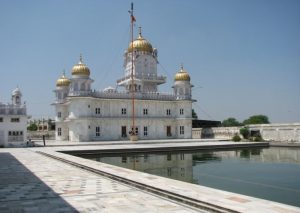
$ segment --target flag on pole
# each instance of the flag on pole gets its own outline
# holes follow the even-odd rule
[[[131,22],[136,22],[136,20],[134,16],[132,14],[131,16]]]

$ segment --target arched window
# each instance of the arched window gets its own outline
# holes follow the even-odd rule
[[[179,95],[183,95],[183,88],[180,88],[179,91]]]
[[[80,89],[81,91],[85,90],[85,85],[86,84],[82,83]]]
[[[76,83],[74,83],[74,91],[78,91],[78,84]]]

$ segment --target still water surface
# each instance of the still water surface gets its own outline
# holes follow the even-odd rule
[[[199,151],[191,153],[183,152],[157,153],[146,153],[130,154],[130,153],[114,155],[109,154],[87,155],[79,155],[82,157],[122,167],[136,170],[152,174],[219,189],[238,193],[270,200],[300,207],[300,148],[279,148],[273,147],[271,148],[234,150],[230,151]]]

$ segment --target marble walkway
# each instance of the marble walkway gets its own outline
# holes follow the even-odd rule
[[[134,188],[104,177],[49,158],[28,149],[0,149],[0,212],[98,212],[171,212],[198,212],[200,211],[183,205]]]
[[[214,189],[143,173],[65,154],[57,151],[109,149],[115,149],[116,145],[100,145],[95,144],[87,146],[64,146],[21,148],[8,148],[0,149],[0,212],[129,212],[208,212],[209,208],[203,209],[196,205],[192,206],[187,202],[178,201],[182,198],[186,197],[198,203],[204,203],[219,207],[215,212],[275,212],[279,213],[288,212],[293,213],[300,212],[300,208],[247,196]],[[181,145],[178,143],[156,144],[146,143],[148,144],[125,144],[118,149],[152,148],[159,146],[176,147]],[[203,146],[217,145],[224,146],[234,144],[229,142],[206,142]],[[172,195],[180,199],[170,199],[162,195],[162,192]],[[194,141],[189,143],[190,147],[202,145]],[[146,187],[157,189],[161,193],[154,193]],[[136,187],[129,183],[140,184],[146,188]],[[111,174],[114,179],[108,178]]]

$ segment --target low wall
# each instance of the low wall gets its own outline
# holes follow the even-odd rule
[[[45,136],[45,138],[48,139],[54,140],[55,138],[55,131],[27,131],[27,138],[30,139],[28,138],[33,139],[37,139],[41,140],[44,134]]]
[[[252,125],[248,125],[249,130],[252,131],[259,131],[262,136],[264,140],[271,141],[292,142],[300,142],[300,123],[287,123],[285,124],[270,124]]]
[[[300,123],[287,123],[285,124],[269,124],[251,125],[247,125],[250,131],[259,131],[263,139],[267,141],[291,142],[300,142]],[[222,139],[227,139],[231,140],[234,135],[238,134],[242,137],[239,133],[240,127],[216,127],[212,128],[192,128],[192,139],[198,139],[202,138],[203,139],[207,138]]]
[[[206,139],[213,139],[211,138],[218,139],[227,139],[231,140],[232,138],[235,134],[239,134],[239,131],[241,127],[215,127],[211,128],[193,128],[192,131],[192,138],[195,139],[201,139],[199,138]]]

